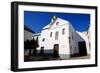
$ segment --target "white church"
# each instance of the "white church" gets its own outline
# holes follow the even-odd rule
[[[58,55],[61,59],[69,59],[71,57],[76,55],[85,56],[89,54],[90,54],[90,49],[89,45],[90,47],[89,43],[90,44],[88,36],[88,34],[89,33],[85,32],[84,33],[76,31],[70,22],[68,21],[55,16],[53,16],[50,23],[44,27],[42,29],[41,33],[38,34],[40,35],[37,35],[33,34],[34,39],[35,38],[38,37],[39,45],[38,49],[37,47],[38,53],[49,53]]]

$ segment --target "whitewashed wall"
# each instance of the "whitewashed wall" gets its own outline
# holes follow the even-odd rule
[[[70,45],[71,43],[69,43],[69,37],[71,37],[71,35],[68,35],[73,31],[75,30],[72,30],[73,28],[69,26],[71,24],[69,22],[62,19],[58,18],[54,24],[49,28],[51,29],[46,29],[42,30],[41,35],[39,39],[39,41],[40,47],[37,49],[41,49],[39,48],[44,47],[46,51],[47,50],[50,50],[51,49],[53,53],[54,44],[59,44],[59,54],[61,58],[65,59],[70,57],[70,52],[71,54],[70,49]],[[58,32],[58,40],[55,40],[55,34],[57,30]],[[63,36],[62,33],[62,29],[65,29],[65,33]],[[77,49],[76,52],[74,48],[72,51],[71,49],[72,53],[77,52]],[[42,40],[44,37],[45,39],[45,40],[43,43]],[[50,37],[50,33],[52,32],[52,37]],[[58,26],[57,24],[56,26],[56,22],[59,22]],[[76,46],[74,44],[71,46]],[[71,42],[73,43],[75,42]]]
[[[78,48],[79,50],[78,45],[78,41],[76,40],[80,40],[76,38],[79,38],[78,35],[74,29],[71,23],[69,25],[69,30],[70,28],[69,33],[70,37],[69,35],[71,41],[70,42],[70,53],[71,55],[76,54],[80,53],[79,52]]]

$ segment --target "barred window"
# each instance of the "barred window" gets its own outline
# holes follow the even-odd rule
[[[55,40],[58,40],[58,31],[56,31],[55,36]]]
[[[64,36],[65,32],[65,29],[66,28],[62,29],[62,33]]]
[[[52,37],[52,31],[50,34],[50,37]]]
[[[72,40],[74,40],[73,31],[72,33]]]

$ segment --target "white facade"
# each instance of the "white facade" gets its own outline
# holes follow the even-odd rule
[[[39,37],[39,47],[36,49],[41,50],[41,48],[44,48],[44,53],[54,53],[54,48],[56,44],[57,46],[59,55],[61,58],[62,59],[67,59],[71,57],[71,55],[78,54],[79,54],[79,49],[78,42],[83,41],[85,41],[74,29],[70,22],[66,20],[60,19],[62,18],[56,18],[58,17],[54,16],[51,21],[50,24],[46,25],[48,26],[43,27],[43,31],[42,29],[41,34]]]

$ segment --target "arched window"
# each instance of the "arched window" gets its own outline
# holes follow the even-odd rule
[[[50,34],[50,37],[52,37],[52,31]]]
[[[55,40],[58,40],[58,31],[56,31],[55,36]]]
[[[60,22],[56,22],[56,25],[60,24],[58,23]]]
[[[43,43],[45,40],[45,38],[43,38],[42,41]]]
[[[65,28],[62,29],[62,33],[64,36],[65,32]]]

